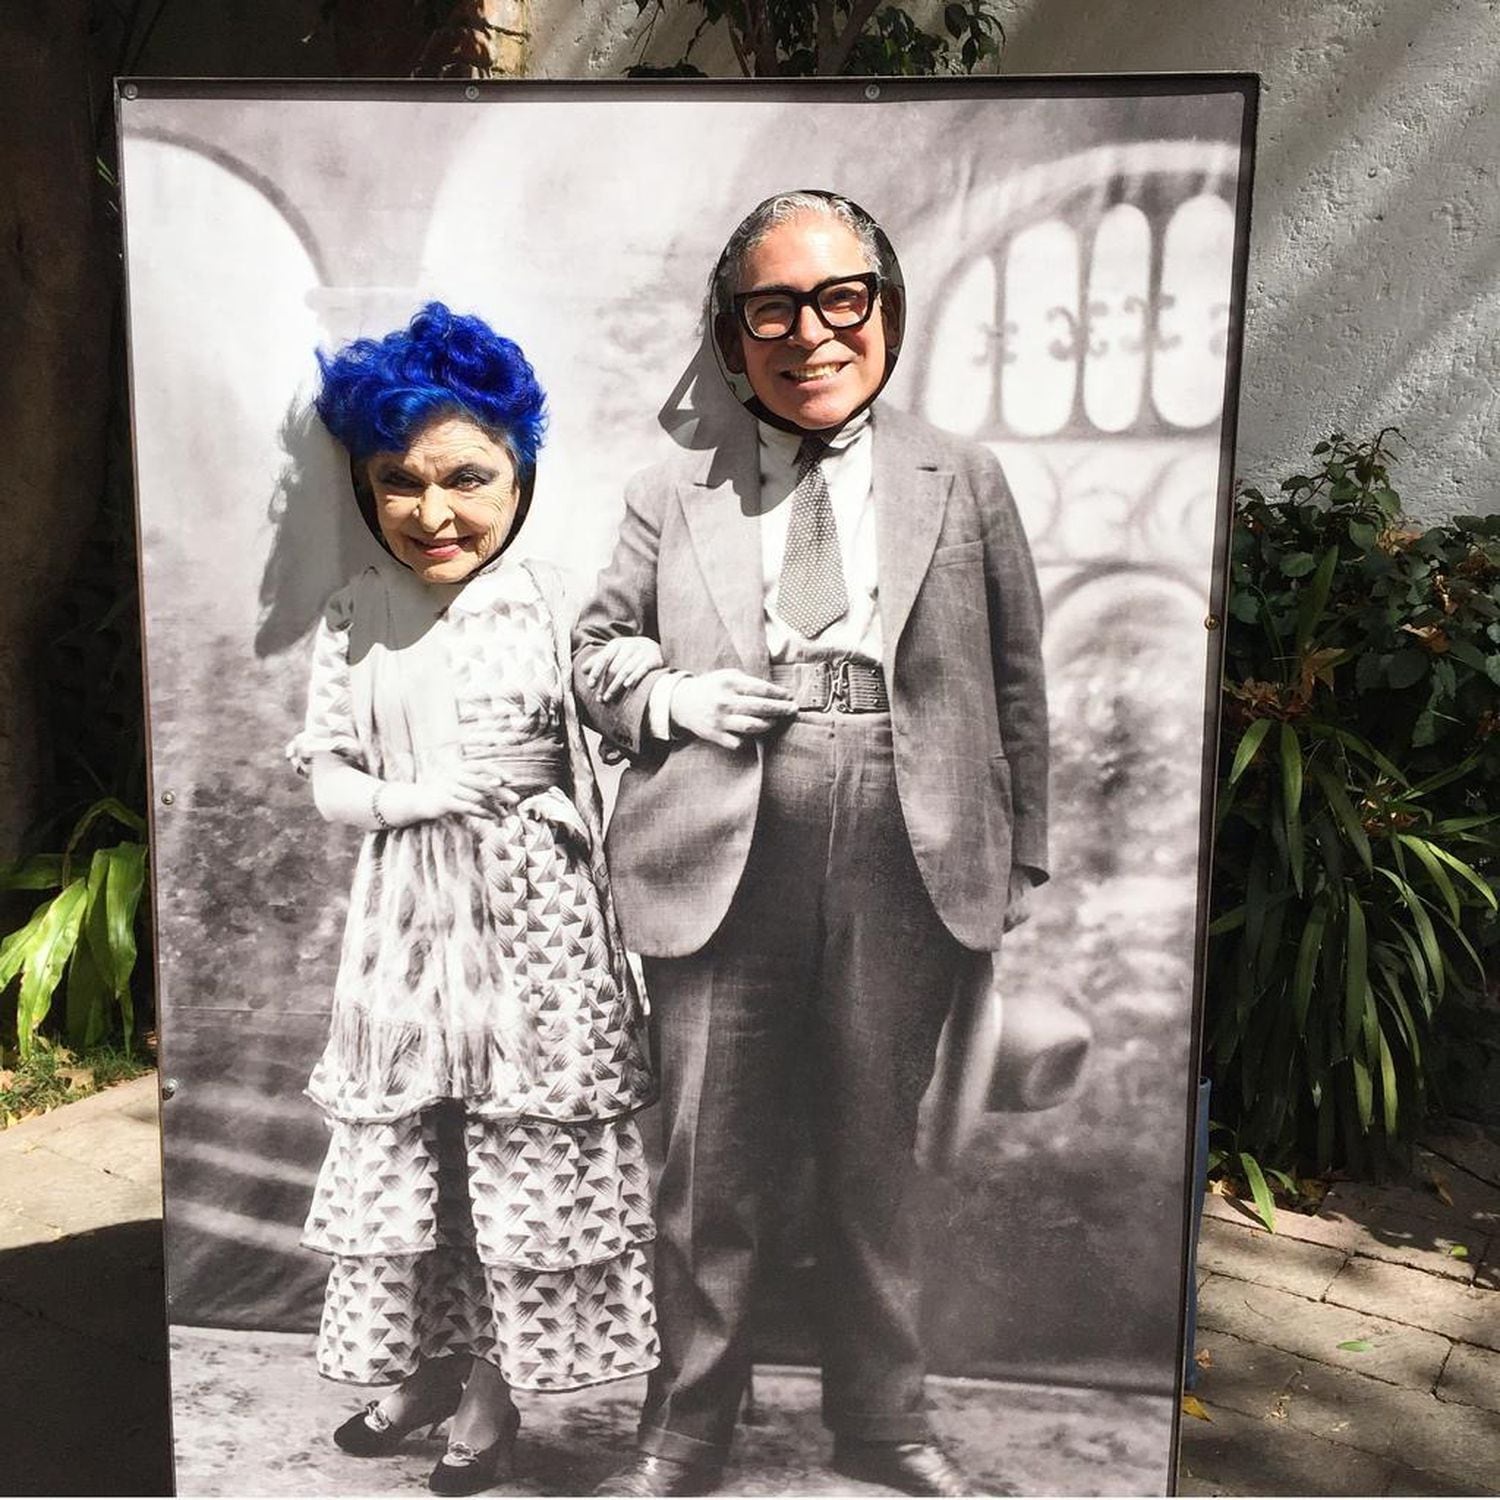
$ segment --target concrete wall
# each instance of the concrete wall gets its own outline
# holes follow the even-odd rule
[[[1205,70],[1257,71],[1264,81],[1239,442],[1239,471],[1247,478],[1272,481],[1295,468],[1314,442],[1334,428],[1362,435],[1394,422],[1411,442],[1396,479],[1410,512],[1424,519],[1500,508],[1500,494],[1485,443],[1500,417],[1500,260],[1496,173],[1500,163],[1500,5],[1491,0],[1149,0],[1002,0],[1008,37],[1003,73]],[[139,66],[148,73],[327,73],[331,56],[325,39],[302,42],[314,9],[310,0],[218,0],[214,5],[167,0]],[[538,77],[616,76],[642,57],[645,34],[633,0],[533,0],[528,71]],[[645,47],[645,60],[661,63],[677,58],[692,27],[675,0]],[[738,70],[722,35],[707,37],[693,56],[704,70],[730,76]],[[916,0],[929,16],[940,7]]]
[[[1004,73],[1206,70],[1256,71],[1264,78],[1239,437],[1239,473],[1264,482],[1293,471],[1314,442],[1334,428],[1361,435],[1396,423],[1410,441],[1396,480],[1410,512],[1425,519],[1500,508],[1490,437],[1500,425],[1500,230],[1496,173],[1500,165],[1500,9],[1493,0],[1191,0],[1005,0]],[[531,69],[538,77],[620,72],[637,58],[641,33],[633,4],[587,0],[534,9]],[[680,53],[681,24],[661,25],[648,55],[666,62]],[[729,49],[717,38],[694,54],[708,71],[735,72]]]

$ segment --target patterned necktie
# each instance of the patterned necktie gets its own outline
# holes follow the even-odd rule
[[[776,611],[787,624],[810,640],[847,612],[849,603],[843,575],[836,521],[821,460],[828,449],[819,437],[805,436],[797,454],[798,482],[793,492],[784,559],[779,580]]]

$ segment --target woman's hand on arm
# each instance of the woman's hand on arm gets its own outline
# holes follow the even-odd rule
[[[327,820],[373,831],[383,828],[399,828],[452,815],[462,815],[495,818],[518,801],[517,796],[497,769],[478,762],[447,770],[418,782],[388,782],[376,778],[329,753],[313,757],[312,776],[314,799],[320,814]]]
[[[659,643],[646,636],[619,636],[606,641],[591,654],[580,670],[588,685],[596,691],[601,701],[607,703],[614,702],[643,679],[647,673],[664,665],[664,657]]]

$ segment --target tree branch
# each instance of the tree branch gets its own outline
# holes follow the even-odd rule
[[[775,36],[770,17],[768,0],[747,0],[746,12],[750,27],[750,41],[754,59],[756,76],[777,76],[780,72],[776,48]]]
[[[841,73],[859,36],[883,0],[854,0],[844,30],[832,44],[826,60],[821,45],[821,24],[818,63],[818,73],[828,76],[835,76]]]

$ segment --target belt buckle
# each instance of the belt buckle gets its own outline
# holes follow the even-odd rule
[[[846,714],[852,712],[851,691],[851,658],[845,657],[834,664],[831,673],[828,701],[834,710]]]

